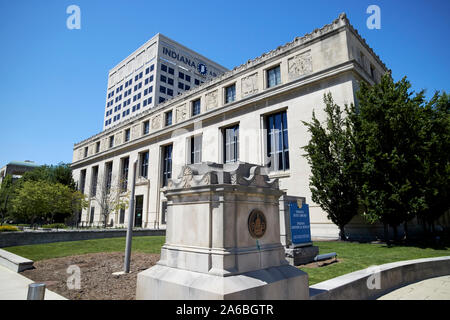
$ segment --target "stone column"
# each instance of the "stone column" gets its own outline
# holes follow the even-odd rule
[[[166,241],[161,251],[161,258],[157,265],[138,274],[136,299],[309,299],[308,275],[287,263],[285,256],[285,251],[280,242],[279,199],[283,192],[279,190],[278,179],[269,179],[265,168],[251,164],[238,162],[227,164],[206,163],[184,166],[179,177],[170,181],[165,192],[168,203]]]

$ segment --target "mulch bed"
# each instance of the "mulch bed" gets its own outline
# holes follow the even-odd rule
[[[157,254],[131,253],[130,274],[116,275],[111,274],[114,272],[122,271],[124,266],[124,252],[115,252],[113,253],[97,253],[44,260],[35,262],[34,265],[35,269],[27,270],[20,274],[36,282],[42,282],[46,283],[48,289],[61,295],[71,300],[134,300],[136,293],[136,282],[138,273],[149,268],[158,262],[161,255]],[[68,289],[67,281],[71,274],[67,272],[67,268],[72,265],[76,265],[80,268],[81,274],[81,289]]]

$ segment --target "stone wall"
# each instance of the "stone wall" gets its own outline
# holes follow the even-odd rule
[[[18,246],[58,242],[71,241],[120,237],[126,237],[126,229],[102,229],[100,230],[93,230],[45,231],[32,231],[0,233],[0,247]],[[143,229],[141,230],[133,230],[133,236],[165,236],[165,230]]]

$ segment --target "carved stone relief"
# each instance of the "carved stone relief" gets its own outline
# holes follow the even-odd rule
[[[206,94],[206,110],[209,110],[217,107],[218,105],[218,90],[216,90]]]
[[[187,105],[185,104],[182,105],[177,107],[176,110],[176,121],[177,123],[187,119]]]
[[[156,115],[154,118],[153,117],[151,124],[152,122],[152,129],[160,129],[161,127],[161,114]]]
[[[308,51],[297,55],[293,57],[288,60],[288,69],[289,79],[293,79],[312,73],[312,59],[310,51]]]
[[[258,79],[258,74],[256,73],[245,77],[243,77],[241,81],[241,86],[242,96],[247,96],[258,92],[258,87],[257,83]]]

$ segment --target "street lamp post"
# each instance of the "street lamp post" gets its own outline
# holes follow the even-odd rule
[[[124,262],[124,273],[130,273],[130,261],[131,251],[132,237],[132,233],[134,221],[134,215],[133,213],[134,209],[135,187],[136,177],[137,159],[133,162],[132,176],[131,193],[129,205],[128,224],[126,239],[125,257]]]

